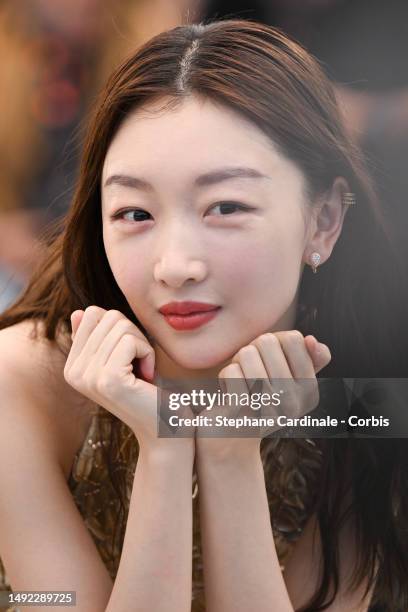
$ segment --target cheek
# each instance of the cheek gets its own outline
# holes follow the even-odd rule
[[[291,304],[295,296],[299,282],[300,268],[302,253],[295,248],[296,242],[279,240],[271,238],[271,239],[241,250],[239,257],[235,258],[235,265],[231,266],[225,275],[228,288],[241,297],[237,302],[237,306],[242,313],[248,313],[248,323],[254,320],[254,313],[265,324],[269,324],[269,320],[279,317]]]
[[[105,251],[113,275],[118,285],[128,302],[132,307],[132,303],[139,302],[141,297],[145,294],[146,279],[145,278],[147,266],[138,256],[137,260],[133,254],[126,249],[126,245],[116,245],[105,238]]]

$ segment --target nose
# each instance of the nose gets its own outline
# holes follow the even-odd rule
[[[197,237],[196,238],[186,226],[179,231],[166,232],[166,236],[161,236],[159,251],[153,273],[155,281],[165,284],[173,288],[178,288],[188,281],[201,282],[207,277],[207,265],[203,257],[199,252]]]

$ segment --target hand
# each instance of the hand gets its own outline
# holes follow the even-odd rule
[[[156,446],[165,447],[166,438],[157,438],[158,388],[147,380],[153,381],[155,358],[154,350],[140,330],[119,311],[90,306],[84,311],[76,311],[71,315],[73,343],[65,365],[64,374],[66,381],[81,393],[108,410],[130,427],[135,434],[141,447],[151,449]],[[135,376],[133,365],[134,360],[139,360],[138,366],[141,374],[145,379]]]
[[[289,416],[301,416],[314,409],[319,404],[319,394],[316,374],[331,361],[331,355],[327,346],[320,343],[312,336],[304,337],[298,330],[262,334],[249,344],[241,348],[232,358],[230,363],[220,371],[218,376],[220,385],[225,393],[251,394],[246,382],[261,379],[263,388],[257,392],[272,394],[284,389],[284,402],[285,414]],[[248,434],[245,438],[234,437],[237,432],[230,428],[226,429],[225,437],[220,438],[222,434],[221,428],[214,428],[211,439],[208,427],[197,431],[197,448],[206,448],[208,452],[220,451],[226,457],[232,448],[241,452],[246,449],[259,451],[260,440],[272,430],[268,428],[255,437],[253,432],[240,430],[238,435]],[[211,411],[211,415],[237,416],[237,409],[223,406]],[[257,417],[261,415],[250,407],[245,408],[239,407],[239,416]],[[272,412],[272,407],[267,407],[262,416],[275,416]]]
[[[230,364],[218,374],[221,379],[234,378],[242,381],[258,379],[264,388],[256,390],[271,393],[283,390],[285,394],[282,404],[285,415],[291,417],[299,417],[316,408],[319,402],[319,392],[317,380],[315,374],[328,364],[332,358],[327,346],[318,342],[313,336],[305,337],[297,330],[262,334],[247,346],[242,348],[232,359]],[[272,416],[269,406],[265,411],[267,416]]]

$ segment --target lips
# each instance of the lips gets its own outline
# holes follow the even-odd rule
[[[216,305],[206,303],[194,302],[172,302],[161,307],[159,311],[163,314],[166,321],[171,327],[179,331],[185,331],[194,329],[203,325],[213,319],[221,307]]]
[[[160,307],[159,310],[160,313],[166,315],[188,315],[194,313],[198,313],[207,312],[215,310],[219,308],[219,306],[212,304],[199,302],[187,301],[182,302],[171,302]]]

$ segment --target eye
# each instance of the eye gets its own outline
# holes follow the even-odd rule
[[[213,206],[210,210],[218,209],[222,212],[220,216],[229,216],[233,213],[238,211],[239,212],[246,212],[254,209],[253,208],[242,204],[238,202],[230,201],[226,201],[222,202],[219,202]]]
[[[135,222],[133,221],[139,222],[147,220],[152,216],[147,212],[141,209],[126,209],[117,212],[111,217],[114,219],[122,219],[126,221]]]
[[[142,209],[131,208],[118,211],[118,212],[111,216],[115,220],[119,219],[131,223],[138,223],[152,219],[151,214]],[[230,216],[236,212],[247,212],[252,210],[254,208],[234,201],[222,201],[212,206],[209,210],[213,211],[218,208],[221,214],[217,214],[214,216]]]

